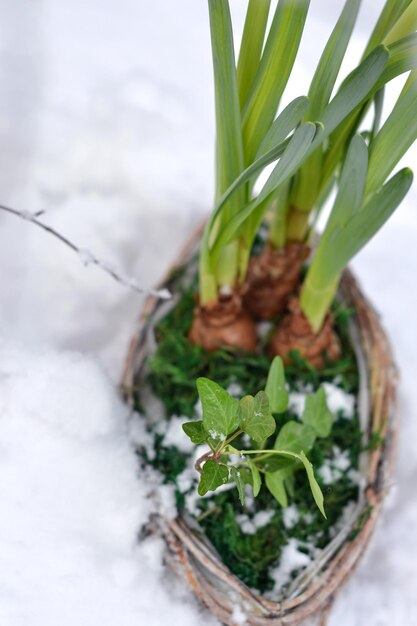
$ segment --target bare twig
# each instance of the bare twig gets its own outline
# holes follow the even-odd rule
[[[80,258],[84,265],[94,265],[98,267],[113,278],[117,282],[141,294],[153,296],[165,300],[172,298],[170,291],[166,289],[155,290],[142,288],[133,278],[125,277],[108,263],[100,260],[93,254],[89,250],[80,248],[66,237],[48,225],[38,219],[45,211],[33,213],[22,211],[0,204],[0,210],[1,210],[32,223],[53,236],[76,253]]]

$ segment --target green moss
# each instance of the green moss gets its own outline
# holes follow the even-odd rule
[[[334,425],[330,438],[318,440],[309,457],[318,473],[318,479],[324,493],[327,521],[323,518],[314,503],[305,473],[301,471],[295,474],[294,491],[291,503],[296,505],[300,514],[300,520],[288,531],[283,524],[281,508],[265,487],[246,513],[251,516],[262,510],[273,510],[273,518],[253,535],[243,533],[236,518],[243,512],[235,489],[200,500],[201,526],[232,572],[251,587],[263,592],[270,590],[274,584],[269,569],[278,563],[283,548],[291,537],[320,548],[325,547],[332,538],[332,530],[349,502],[357,499],[357,487],[345,471],[329,488],[320,481],[320,466],[332,459],[335,446],[343,451],[348,450],[352,468],[357,468],[361,442],[358,418],[348,420],[339,416]],[[195,408],[198,397],[195,382],[196,377],[206,376],[226,388],[236,382],[241,389],[241,395],[254,394],[265,386],[270,360],[267,356],[246,354],[231,350],[221,350],[209,353],[190,343],[186,337],[191,324],[194,304],[194,285],[184,286],[184,272],[177,275],[175,289],[183,294],[176,306],[156,326],[157,350],[148,360],[148,381],[154,393],[163,403],[167,419],[174,415],[196,417]],[[324,381],[333,381],[337,377],[339,386],[349,393],[358,393],[358,374],[355,358],[348,341],[348,322],[351,312],[335,304],[333,311],[337,331],[343,346],[343,358],[335,364],[329,364],[318,372],[295,354],[294,364],[286,369],[287,380],[292,390],[298,390],[300,385],[310,384],[314,390]],[[175,484],[178,508],[183,507],[185,498],[178,487],[177,479],[191,459],[172,446],[164,448],[161,435],[155,435],[155,459],[146,461],[163,473],[165,482]],[[296,416],[287,413],[277,418],[279,427]],[[135,404],[143,410],[145,403],[137,392]]]

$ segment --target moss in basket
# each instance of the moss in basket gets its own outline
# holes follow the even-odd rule
[[[276,563],[290,536],[302,542],[312,543],[319,548],[324,547],[331,539],[332,531],[346,504],[357,497],[357,486],[346,471],[332,486],[331,490],[325,487],[327,521],[317,509],[317,515],[311,507],[313,501],[308,481],[297,471],[292,482],[292,501],[297,505],[300,512],[300,520],[290,532],[282,524],[282,510],[276,499],[286,493],[285,485],[271,485],[275,496],[265,487],[261,489],[256,502],[256,511],[268,510],[273,512],[273,516],[266,525],[251,535],[243,533],[238,521],[243,508],[234,490],[216,494],[212,498],[198,500],[202,527],[221,555],[224,561],[236,575],[249,585],[261,591],[267,591],[274,588],[270,570]],[[360,446],[360,434],[357,419],[349,420],[338,417],[328,438],[320,438],[308,454],[315,468],[320,468],[327,459],[331,458],[335,447],[348,451],[350,458],[349,468],[356,468]],[[190,458],[172,445],[165,449],[161,435],[156,435],[155,458],[150,462],[163,473],[166,482],[176,483],[177,478],[190,463]],[[237,378],[243,388],[243,394],[248,391],[244,385],[249,383],[251,391],[265,385],[269,365],[265,361],[265,368],[258,367],[251,380],[247,376],[245,367],[241,371],[245,379]],[[294,423],[294,415],[286,412],[278,417],[278,427],[285,433],[285,425],[290,423],[290,434]],[[313,374],[308,365],[305,371],[305,381],[314,382],[317,388],[323,378],[322,372]],[[352,392],[356,392],[356,378],[350,375],[344,382],[346,389]],[[185,505],[185,496],[177,485],[177,503],[180,509]],[[298,388],[299,378],[294,371],[289,373],[290,386]],[[196,396],[188,405],[189,415],[193,413]],[[269,437],[268,445],[273,446],[276,436]],[[260,452],[256,450],[251,458],[259,458]],[[216,354],[210,354],[206,358],[214,360]],[[237,438],[238,446],[242,446],[242,440]],[[282,382],[274,387],[284,388]],[[330,369],[329,378],[335,378]],[[164,330],[168,331],[166,319]],[[261,467],[265,459],[260,461]]]
[[[396,76],[416,67],[416,0],[387,1],[359,66],[348,75],[332,99],[332,94],[357,16],[361,0],[348,0],[323,52],[306,97],[301,95],[279,112],[280,104],[298,52],[309,8],[309,0],[279,0],[268,30],[269,0],[249,0],[237,67],[235,61],[231,19],[227,0],[208,0],[213,57],[216,113],[216,204],[204,233],[200,255],[199,300],[190,334],[191,340],[211,350],[230,345],[253,351],[256,343],[254,329],[242,305],[257,317],[271,317],[284,308],[288,297],[298,284],[301,266],[306,256],[306,239],[310,241],[322,203],[338,174],[350,138],[358,129],[371,103],[375,102],[375,120],[368,136],[373,139],[380,121],[384,85]],[[260,255],[250,258],[254,239],[267,212],[273,214],[268,243]],[[263,186],[258,191],[254,184],[261,173],[273,162],[274,168]],[[337,348],[329,331],[328,349],[330,356],[337,357]]]

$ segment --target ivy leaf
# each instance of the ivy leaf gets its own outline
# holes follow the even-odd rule
[[[201,444],[207,441],[208,436],[204,428],[202,421],[190,421],[192,422],[187,422],[182,425],[182,427],[185,433],[190,439],[194,444]]]
[[[264,391],[259,391],[254,398],[247,396],[242,399],[239,404],[239,409],[240,427],[256,442],[262,442],[274,433],[276,426],[275,421],[270,412],[268,396]]]
[[[319,485],[314,475],[313,467],[312,465],[303,452],[301,452],[299,456],[304,465],[308,478],[313,497],[315,501],[317,506],[324,517],[327,519],[324,508],[324,499],[323,494]]]
[[[333,416],[327,405],[326,396],[324,388],[320,387],[316,393],[307,396],[303,413],[302,418],[303,423],[312,427],[318,436],[324,438],[329,436],[333,422]]]
[[[202,473],[198,487],[198,492],[200,496],[204,496],[209,491],[214,491],[219,487],[227,483],[229,479],[229,469],[227,466],[220,464],[213,460],[207,460],[202,469]]]
[[[203,424],[205,429],[212,439],[217,439],[225,438],[239,427],[238,411],[239,403],[226,391],[216,383],[206,378],[198,378],[196,383],[199,396],[202,404],[203,414]]]
[[[259,494],[261,487],[262,482],[260,473],[257,467],[254,462],[250,459],[247,459],[247,462],[252,475],[252,484],[254,497],[255,497]]]
[[[275,443],[274,448],[277,450],[284,450],[292,452],[299,453],[303,451],[307,452],[312,449],[316,438],[315,430],[309,424],[301,424],[292,420],[286,423],[281,429]]]
[[[288,500],[287,495],[284,484],[284,480],[280,472],[276,472],[274,473],[267,473],[265,478],[265,482],[268,489],[281,506],[285,509],[288,505]]]
[[[239,499],[243,507],[245,503],[245,481],[241,474],[240,470],[232,466],[231,470],[231,474],[232,478],[236,484],[239,496]]]
[[[284,368],[282,360],[278,355],[273,360],[269,370],[268,377],[265,389],[268,396],[271,411],[274,413],[282,413],[286,411],[288,407],[288,393],[286,387]]]

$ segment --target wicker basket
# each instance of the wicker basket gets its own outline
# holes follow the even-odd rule
[[[345,271],[339,291],[339,299],[357,312],[350,320],[350,339],[356,354],[360,376],[360,388],[358,400],[361,428],[365,440],[374,432],[380,433],[384,444],[369,452],[362,453],[360,468],[362,479],[359,499],[351,518],[319,556],[293,582],[284,599],[279,603],[268,601],[251,590],[228,570],[193,520],[182,516],[172,521],[158,519],[155,523],[167,542],[167,562],[186,579],[198,597],[223,624],[234,626],[233,609],[237,603],[247,615],[247,624],[251,626],[273,626],[324,625],[335,597],[358,563],[369,541],[376,524],[391,478],[397,431],[396,395],[397,375],[390,346],[377,314],[362,292],[350,271]],[[131,390],[141,382],[141,375],[145,357],[154,348],[153,326],[166,311],[167,304],[149,297],[144,308],[137,333],[131,342],[122,382],[125,398],[129,403],[133,400]],[[197,249],[201,234],[201,229],[189,241],[177,262],[176,268],[186,264]],[[357,531],[353,540],[348,539],[354,529]],[[169,278],[163,284],[169,286]]]

